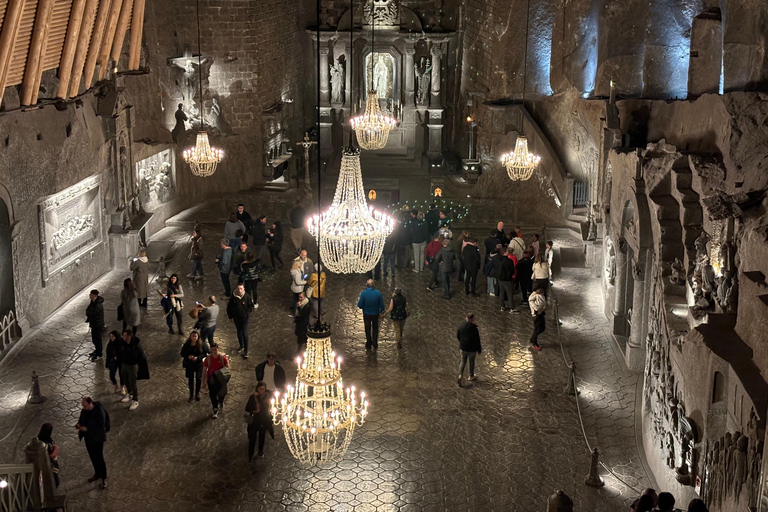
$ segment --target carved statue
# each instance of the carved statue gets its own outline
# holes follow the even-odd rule
[[[431,79],[431,71],[432,67],[431,63],[431,59],[425,57],[421,57],[419,64],[414,66],[415,75],[417,88],[416,93],[416,103],[419,105],[426,105],[428,101],[430,91]]]
[[[728,271],[732,273],[736,273],[736,249],[734,245],[730,241],[725,241],[720,245],[719,255],[721,263],[721,269],[724,271]]]
[[[738,301],[738,277],[735,273],[731,278],[730,286],[727,291],[724,302],[722,307],[729,312],[733,313],[737,311]]]
[[[231,128],[227,122],[224,119],[222,115],[222,110],[217,98],[213,96],[212,100],[211,113],[210,111],[211,125],[221,134],[225,136],[233,134]]]
[[[683,264],[678,257],[674,261],[671,265],[671,275],[669,279],[672,284],[677,285],[682,285],[685,283],[684,268]]]
[[[337,60],[335,64],[330,64],[331,88],[331,101],[334,103],[343,103],[343,97],[345,78],[345,72],[343,64],[340,60]]]
[[[587,239],[588,241],[592,241],[596,240],[597,236],[597,225],[594,214],[590,213],[588,218],[589,224]]]
[[[712,266],[707,259],[707,263],[703,266],[702,273],[702,284],[704,295],[708,300],[716,286],[715,279],[715,274],[713,266]]]
[[[198,59],[195,58],[187,51],[183,57],[179,58],[170,59],[169,62],[182,70],[181,92],[185,109],[190,114],[192,118],[196,118],[200,115],[198,108],[195,104],[195,98],[198,85],[198,80],[195,74],[201,71],[195,68],[198,64]],[[207,61],[207,58],[202,58],[199,62],[201,64]]]
[[[377,93],[380,99],[389,97],[390,81],[389,72],[383,56],[374,54],[376,57],[376,63],[374,67],[373,78],[373,88]]]
[[[613,285],[615,284],[616,270],[616,259],[615,252],[611,249],[609,253],[608,259],[606,267],[606,271],[607,279],[609,284]]]
[[[747,455],[749,440],[747,436],[742,435],[736,440],[735,447],[733,473],[732,492],[738,497],[746,480],[747,474]]]
[[[188,118],[187,114],[183,111],[184,104],[179,102],[177,110],[175,113],[176,124],[172,131],[172,137],[175,144],[183,144],[186,132],[186,122]]]
[[[398,0],[369,0],[364,3],[363,11],[365,23],[370,25],[374,21],[377,26],[395,26],[399,25],[399,4]]]
[[[701,257],[706,256],[708,257],[707,246],[710,239],[706,232],[702,231],[698,238],[695,240],[694,244],[696,251],[696,258],[698,261]]]

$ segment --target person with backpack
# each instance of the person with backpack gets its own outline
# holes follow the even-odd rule
[[[203,363],[203,389],[207,388],[213,409],[212,419],[217,419],[219,413],[223,408],[223,403],[227,394],[227,386],[231,374],[229,366],[229,361],[226,355],[220,352],[218,345],[214,343],[211,347],[211,352],[205,359]]]
[[[107,489],[107,469],[103,451],[104,444],[107,439],[106,435],[110,430],[110,419],[108,413],[101,403],[93,401],[90,396],[84,396],[81,401],[82,409],[77,423],[75,427],[78,431],[78,440],[85,440],[86,449],[95,471],[94,475],[87,481],[91,483],[101,479],[100,489]]]
[[[409,314],[406,297],[402,294],[402,290],[399,288],[395,288],[390,301],[388,309],[381,314],[382,319],[389,312],[394,325],[395,336],[398,350],[402,348],[402,335],[405,322]]]
[[[546,300],[544,296],[544,290],[541,288],[537,288],[529,297],[528,302],[533,320],[533,331],[529,341],[535,349],[540,352],[541,348],[538,342],[538,336],[545,331],[546,325],[545,315],[546,307]]]
[[[90,302],[86,309],[86,323],[88,323],[91,331],[92,342],[94,346],[94,350],[89,355],[92,361],[96,361],[102,357],[103,353],[102,332],[105,326],[104,319],[103,298],[99,296],[99,290],[93,289],[89,293]]]
[[[202,279],[204,276],[202,262],[204,256],[202,246],[203,240],[199,230],[195,229],[192,234],[189,258],[192,262],[192,267],[190,273],[186,276],[191,279]]]
[[[121,371],[121,378],[127,389],[127,393],[121,401],[123,403],[132,402],[128,410],[133,411],[139,407],[139,399],[137,383],[138,380],[149,380],[149,372],[147,359],[140,343],[140,339],[134,335],[132,329],[125,329],[122,334],[123,342],[120,349]]]

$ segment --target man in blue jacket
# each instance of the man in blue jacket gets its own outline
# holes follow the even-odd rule
[[[366,281],[366,289],[361,292],[357,305],[363,312],[366,337],[366,350],[370,350],[372,346],[375,351],[378,347],[378,342],[379,322],[380,316],[385,310],[383,298],[381,292],[374,288],[374,282],[371,278]]]

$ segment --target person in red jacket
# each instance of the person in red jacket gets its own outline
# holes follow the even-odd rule
[[[218,413],[223,407],[223,403],[227,393],[227,379],[226,375],[218,371],[224,368],[229,368],[229,361],[226,355],[220,352],[218,345],[214,343],[211,346],[211,352],[205,359],[203,363],[203,387],[208,389],[213,410],[212,419],[218,418]]]
[[[443,235],[435,235],[432,240],[427,246],[424,254],[426,266],[430,269],[432,274],[430,282],[428,286],[430,290],[439,285],[438,276],[438,265],[433,263],[434,258],[442,248]]]

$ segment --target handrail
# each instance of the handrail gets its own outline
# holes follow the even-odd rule
[[[5,315],[4,315],[0,321],[0,350],[5,349],[13,340],[13,336],[16,332],[17,323],[15,315],[13,310],[11,310]]]
[[[552,287],[549,288],[552,299],[557,337],[557,341],[559,345],[563,359],[567,367],[571,368],[570,375],[571,383],[575,391],[575,402],[580,426],[582,433],[588,452],[591,453],[592,449],[585,430],[579,399],[579,394],[576,379],[575,370],[571,362],[569,362],[561,339],[559,309],[559,302]],[[601,460],[598,462],[603,468],[615,478],[627,487],[635,492],[639,495],[642,491],[629,484],[620,477]]]
[[[34,464],[9,464],[7,465],[0,465],[0,477],[6,481],[7,486],[0,495],[0,512],[12,512],[41,509],[40,497],[40,493],[35,476]]]

